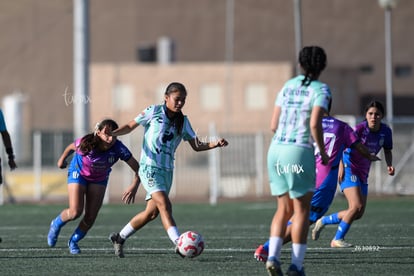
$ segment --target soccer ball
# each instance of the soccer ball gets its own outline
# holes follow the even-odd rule
[[[203,238],[199,233],[192,231],[188,231],[180,235],[177,245],[179,253],[184,256],[188,258],[193,258],[198,256],[203,252],[204,248],[204,242]]]

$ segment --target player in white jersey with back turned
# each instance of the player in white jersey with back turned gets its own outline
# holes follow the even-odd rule
[[[322,163],[326,165],[329,159],[324,146],[322,126],[322,118],[324,113],[328,111],[328,104],[332,97],[328,86],[317,80],[325,67],[327,59],[324,50],[317,46],[303,47],[299,54],[299,64],[304,74],[287,81],[277,96],[271,122],[271,130],[275,133],[268,151],[267,162],[271,193],[277,200],[277,209],[271,222],[269,244],[269,254],[266,267],[270,275],[282,275],[280,260],[281,251],[288,221],[294,215],[291,226],[292,250],[292,261],[287,273],[291,275],[304,275],[303,263],[307,246],[307,237],[309,226],[309,220],[310,204],[315,186],[315,162],[313,140],[315,141],[320,151]]]

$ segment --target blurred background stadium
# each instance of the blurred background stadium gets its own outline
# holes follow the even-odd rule
[[[209,201],[213,204],[222,199],[262,199],[269,196],[265,160],[270,137],[269,122],[275,97],[284,82],[296,73],[296,54],[302,45],[320,45],[327,51],[328,66],[321,79],[330,85],[334,99],[332,113],[353,124],[360,121],[364,105],[373,98],[381,100],[388,109],[387,121],[392,125],[394,132],[394,162],[397,172],[395,177],[387,177],[384,162],[374,164],[370,177],[371,194],[414,194],[410,179],[413,175],[414,85],[413,61],[414,0],[390,1],[393,6],[383,7],[385,1],[361,0],[219,0],[118,0],[2,0],[0,4],[0,98],[7,125],[11,135],[19,168],[11,173],[3,162],[5,184],[0,187],[0,203],[24,201],[66,201],[66,172],[56,168],[56,162],[65,146],[75,138],[91,131],[96,122],[109,116],[121,124],[129,121],[150,104],[161,103],[165,86],[172,81],[184,82],[189,93],[185,110],[200,138],[208,140],[223,136],[229,140],[230,147],[205,153],[195,153],[185,143],[178,149],[173,196],[175,200]],[[120,201],[120,195],[131,179],[128,167],[117,163],[111,178],[106,201]],[[135,156],[139,158],[142,133],[141,129],[120,138],[132,149]]]

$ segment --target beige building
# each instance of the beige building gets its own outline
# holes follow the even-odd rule
[[[290,63],[236,63],[231,66],[221,63],[180,63],[171,65],[149,65],[127,64],[122,65],[102,64],[95,64],[91,66],[91,86],[90,93],[91,121],[96,122],[105,117],[117,118],[119,122],[125,123],[134,118],[149,105],[163,103],[165,89],[168,83],[175,81],[182,82],[186,87],[189,94],[183,112],[190,117],[194,130],[205,135],[208,131],[209,126],[213,123],[220,132],[231,133],[254,133],[269,130],[269,115],[273,110],[276,88],[280,88],[291,75],[292,67]]]
[[[173,80],[180,80],[189,88],[189,101],[184,111],[191,116],[193,124],[200,128],[206,126],[211,117],[220,130],[241,132],[267,128],[267,120],[275,94],[282,82],[294,74],[295,64],[294,1],[278,0],[234,0],[234,9],[229,9],[231,1],[193,0],[89,0],[90,60],[90,94],[85,104],[89,105],[91,113],[91,126],[102,116],[112,116],[120,122],[130,119],[145,106],[158,99],[162,86]],[[17,92],[23,94],[21,121],[24,135],[29,142],[31,133],[39,130],[52,136],[57,133],[70,136],[73,131],[73,99],[73,73],[73,0],[5,0],[0,2],[0,46],[1,71],[0,76],[0,99]],[[302,0],[303,45],[317,44],[324,47],[328,55],[328,66],[321,78],[331,86],[334,97],[333,113],[361,115],[362,105],[372,96],[385,100],[384,11],[375,0]],[[413,115],[413,82],[414,40],[411,35],[414,29],[414,0],[400,0],[392,13],[394,112],[397,116]],[[155,59],[158,40],[167,36],[173,44],[173,63],[167,66],[160,66],[155,62],[147,62]],[[30,155],[30,147],[26,146],[25,151]],[[55,152],[50,154],[53,160]]]

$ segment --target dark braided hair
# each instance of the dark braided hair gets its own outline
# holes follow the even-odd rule
[[[306,46],[300,51],[299,56],[299,63],[304,71],[305,77],[302,82],[302,86],[309,86],[312,81],[317,80],[321,72],[325,69],[327,61],[327,57],[324,50],[320,47],[316,46]]]
[[[187,91],[184,85],[178,82],[171,82],[167,87],[165,93],[165,95],[169,95],[174,92],[181,92],[187,94]],[[180,111],[172,118],[172,122],[177,129],[178,130],[178,134],[181,134],[184,122],[184,116],[180,109]]]
[[[90,133],[82,137],[79,147],[78,147],[81,152],[85,155],[89,154],[92,150],[97,148],[98,147],[101,140],[97,135],[96,136],[97,131],[101,131],[104,127],[108,127],[112,130],[118,129],[118,125],[114,120],[110,119],[106,119],[96,124],[95,128],[93,133]]]

